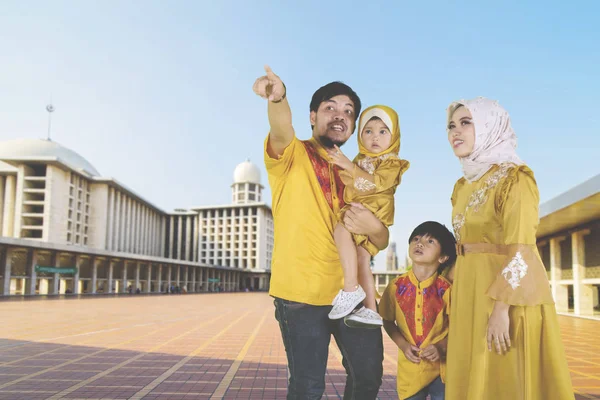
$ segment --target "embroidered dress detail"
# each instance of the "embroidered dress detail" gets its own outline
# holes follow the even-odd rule
[[[497,171],[493,172],[490,176],[486,178],[482,187],[471,194],[468,204],[463,214],[456,214],[453,220],[453,228],[457,242],[460,242],[460,230],[464,225],[465,221],[465,217],[469,209],[471,209],[475,212],[478,212],[480,207],[485,204],[488,199],[488,192],[496,186],[501,180],[507,176],[509,171],[514,165],[511,163],[505,163],[500,165]]]
[[[502,270],[502,274],[507,281],[511,286],[513,290],[520,286],[520,283],[527,273],[528,269],[528,265],[524,260],[520,252],[517,252],[508,265]]]
[[[374,174],[376,168],[375,166],[377,161],[384,161],[390,158],[398,158],[396,154],[388,153],[377,157],[371,157],[367,156],[357,161],[357,165],[363,170],[368,173],[372,175]]]
[[[376,184],[366,179],[361,177],[357,177],[354,182],[354,187],[358,190],[364,192],[366,192],[372,190],[376,188]]]
[[[370,157],[365,157],[361,159],[357,162],[357,163],[360,168],[366,172],[372,175],[374,173],[375,169],[374,158]]]
[[[465,222],[465,217],[464,215],[459,213],[454,216],[452,223],[455,234],[456,240],[458,242],[460,242],[460,230],[464,224]]]

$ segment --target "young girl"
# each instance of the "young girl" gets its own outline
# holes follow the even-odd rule
[[[343,169],[340,176],[345,185],[344,200],[347,205],[341,210],[338,220],[342,221],[345,212],[351,203],[360,203],[376,215],[383,224],[388,227],[394,223],[394,194],[402,175],[409,168],[409,162],[398,158],[400,146],[400,127],[397,113],[388,106],[377,105],[365,109],[361,115],[358,128],[359,153],[353,163],[336,147],[330,152],[331,162]],[[377,327],[382,325],[382,320],[376,310],[375,287],[370,267],[371,257],[377,254],[378,250],[369,240],[367,236],[350,233],[348,229],[339,221],[334,231],[334,238],[339,254],[344,276],[344,287],[334,299],[329,318],[334,319],[345,318],[346,325],[353,327]],[[364,299],[364,307],[349,315]]]
[[[509,114],[497,102],[484,98],[453,102],[448,109],[448,141],[462,165],[464,176],[456,184],[451,198],[453,207],[453,226],[457,243],[458,256],[453,277],[452,297],[448,340],[446,397],[450,400],[477,400],[482,399],[513,400],[574,400],[570,376],[560,335],[558,320],[545,269],[536,247],[539,195],[533,173],[516,154],[516,136],[511,125]]]

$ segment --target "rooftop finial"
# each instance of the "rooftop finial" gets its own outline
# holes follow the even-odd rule
[[[49,118],[48,121],[48,129],[47,140],[50,141],[51,139],[51,115],[55,110],[55,109],[51,102],[46,106],[46,110],[48,113]]]

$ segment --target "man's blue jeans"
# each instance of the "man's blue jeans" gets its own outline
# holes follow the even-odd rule
[[[382,381],[383,367],[383,345],[381,329],[348,328],[341,319],[332,321],[327,317],[332,306],[315,306],[276,298],[274,302],[275,306],[275,316],[279,324],[288,360],[289,376],[287,400],[306,400],[321,399],[325,389],[325,377],[330,340],[332,334],[343,356],[343,365],[347,373],[344,400],[367,400],[376,399]]]

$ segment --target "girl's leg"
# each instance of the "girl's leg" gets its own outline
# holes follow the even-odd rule
[[[329,319],[339,319],[344,317],[351,313],[362,301],[365,297],[365,291],[358,285],[357,268],[357,250],[351,235],[342,224],[337,224],[334,233],[334,238],[339,254],[344,276],[344,287],[335,298],[332,304],[333,306],[329,314]]]
[[[365,307],[377,312],[376,299],[376,292],[373,274],[370,268],[370,264],[371,256],[366,249],[361,246],[357,247],[358,263],[358,280],[366,294],[366,297],[363,302]]]
[[[358,247],[357,251],[358,263],[358,278],[361,288],[363,288],[365,293],[365,298],[363,301],[364,307],[345,317],[344,323],[351,328],[369,328],[373,329],[380,328],[383,324],[381,316],[377,313],[376,302],[376,293],[374,280],[370,268],[370,254],[362,247]]]
[[[343,271],[344,279],[344,291],[349,292],[357,290],[358,284],[358,268],[357,249],[352,237],[352,234],[339,222],[334,229],[334,239],[339,255]]]

